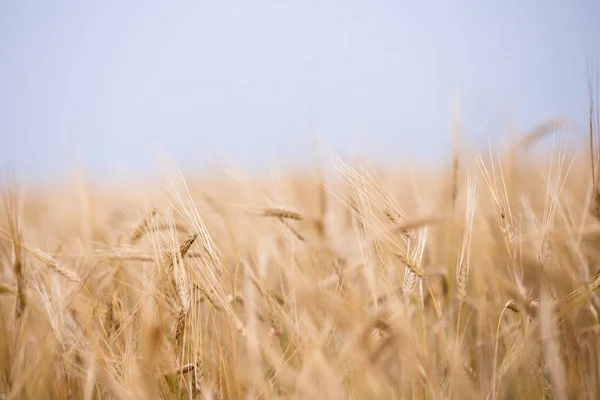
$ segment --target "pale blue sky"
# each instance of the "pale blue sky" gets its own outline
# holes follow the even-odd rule
[[[311,134],[320,135],[332,149],[344,153],[359,139],[366,154],[385,161],[409,155],[431,161],[449,153],[449,129],[454,96],[458,94],[467,126],[472,134],[487,135],[501,131],[511,119],[523,129],[555,115],[565,115],[583,124],[587,110],[586,62],[600,57],[600,2],[596,0],[568,1],[316,1],[12,1],[0,0],[0,170],[46,179],[77,165],[80,154],[89,172],[115,173],[122,169],[153,173],[159,153],[167,153],[182,167],[200,166],[215,159],[216,150],[240,166],[260,166],[311,159]]]

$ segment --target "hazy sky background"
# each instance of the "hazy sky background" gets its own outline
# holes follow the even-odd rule
[[[182,167],[203,166],[221,154],[241,166],[253,167],[311,159],[310,140],[314,133],[334,150],[344,153],[358,140],[364,153],[385,161],[409,156],[432,162],[448,155],[453,99],[459,97],[468,133],[480,137],[501,133],[511,121],[522,130],[556,115],[568,116],[584,126],[587,110],[586,62],[600,57],[600,0],[566,1],[312,1],[0,1],[0,170],[47,180],[73,167],[82,159],[90,172],[111,175],[121,170],[153,172],[160,154],[167,153]]]

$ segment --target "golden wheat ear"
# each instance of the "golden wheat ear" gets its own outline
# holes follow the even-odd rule
[[[266,217],[274,217],[278,218],[296,220],[300,221],[305,218],[299,213],[293,210],[286,209],[280,208],[267,208],[263,210],[262,215]]]
[[[524,149],[529,149],[536,143],[545,137],[550,135],[558,131],[566,129],[568,127],[568,123],[566,119],[562,118],[554,118],[547,121],[537,126],[526,134],[524,137],[522,137],[519,144]]]
[[[129,239],[129,244],[136,244],[150,228],[152,221],[157,215],[157,209],[155,208],[150,211],[150,212],[139,224],[134,230],[131,235]]]

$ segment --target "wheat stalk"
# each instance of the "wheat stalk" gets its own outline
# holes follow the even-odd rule
[[[20,318],[24,312],[27,303],[26,284],[26,268],[22,254],[23,244],[21,228],[21,223],[19,205],[17,199],[16,189],[12,186],[7,195],[4,196],[4,204],[5,212],[8,222],[10,235],[12,243],[13,263],[12,262],[13,269],[17,282],[17,299],[15,313],[16,320]]]
[[[470,263],[471,245],[473,233],[473,225],[477,201],[477,189],[469,175],[467,181],[467,199],[465,221],[466,230],[463,239],[457,265],[457,279],[458,311],[457,315],[456,326],[457,331],[456,336],[458,340],[463,306],[465,302],[467,294],[467,287],[469,279]]]

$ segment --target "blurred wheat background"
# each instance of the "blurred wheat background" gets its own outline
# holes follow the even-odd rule
[[[598,399],[600,391],[600,165],[598,95],[599,7],[591,2],[573,4],[507,2],[501,6],[447,6],[349,2],[345,5],[263,1],[225,6],[140,4],[1,4],[0,51],[7,62],[0,65],[2,150],[0,229],[0,399]],[[155,161],[156,150],[171,161]]]

